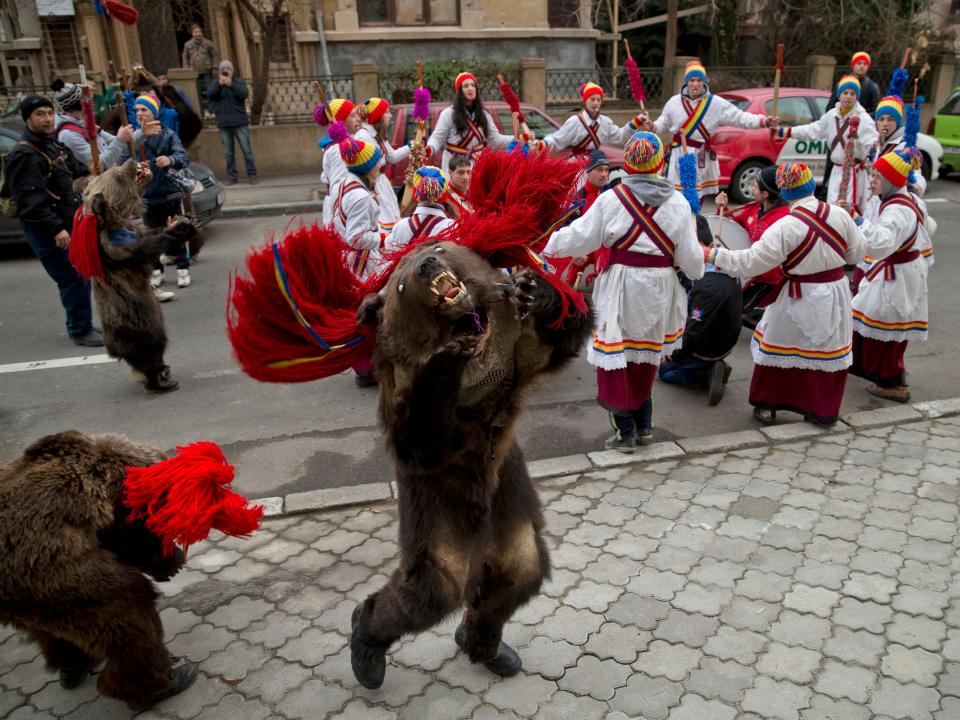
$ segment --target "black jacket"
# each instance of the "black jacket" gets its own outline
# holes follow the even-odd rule
[[[710,271],[705,273],[701,279],[694,281],[688,300],[688,317],[683,336],[683,343],[680,352],[684,355],[693,355],[706,360],[718,359],[729,353],[737,343],[742,325],[742,292],[738,280],[723,273]]]
[[[82,203],[81,196],[72,189],[74,179],[90,174],[87,165],[79,161],[68,148],[60,143],[52,136],[38,135],[25,127],[21,140],[29,143],[43,153],[44,158],[33,148],[18,143],[11,151],[5,161],[5,175],[21,221],[31,226],[46,237],[53,237],[62,230],[72,231],[74,213]]]
[[[210,84],[207,95],[211,111],[215,113],[217,128],[234,128],[249,125],[249,119],[245,107],[245,101],[248,95],[248,91],[245,81],[234,77],[231,85],[221,85],[217,79]]]

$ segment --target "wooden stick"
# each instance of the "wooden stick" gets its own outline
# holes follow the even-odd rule
[[[784,45],[781,43],[777,45],[777,56],[775,68],[775,74],[772,104],[772,117],[777,119],[778,113],[778,105],[782,71],[784,67],[783,61]],[[770,128],[770,137],[772,141],[776,132],[774,128]]]
[[[901,69],[905,69],[908,63],[911,50],[911,48],[907,47],[904,54],[900,67]]]
[[[314,81],[313,85],[318,98],[320,103],[327,104],[327,98],[326,94],[319,81]]]
[[[720,207],[719,214],[720,222],[717,234],[715,237],[716,242],[714,244],[715,246],[722,245],[726,247],[722,240],[723,219],[726,207],[725,205]]]

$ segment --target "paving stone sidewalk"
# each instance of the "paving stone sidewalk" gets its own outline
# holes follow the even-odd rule
[[[164,587],[163,618],[171,651],[201,663],[201,677],[191,690],[137,717],[189,720],[342,719],[549,719],[749,720],[957,720],[960,716],[960,572],[958,516],[960,493],[960,416],[865,430],[829,433],[803,441],[617,468],[540,481],[555,572],[541,595],[519,612],[505,630],[505,639],[519,648],[526,668],[520,676],[503,680],[468,662],[451,639],[456,618],[394,647],[381,690],[360,689],[349,668],[349,617],[356,602],[381,585],[395,565],[395,511],[391,504],[269,519],[250,540],[223,539],[193,548],[187,568]],[[109,720],[134,716],[123,704],[99,697],[93,681],[66,692],[45,669],[35,647],[10,630],[0,629],[0,717]]]

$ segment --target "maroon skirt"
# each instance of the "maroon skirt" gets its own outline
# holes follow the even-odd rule
[[[883,388],[903,387],[907,385],[904,355],[908,342],[904,340],[899,342],[881,341],[861,336],[858,332],[853,332],[853,363],[849,373],[863,378]]]
[[[785,410],[801,414],[805,417],[823,423],[831,423],[838,419],[847,377],[847,371],[828,372],[809,369],[781,368],[755,364],[749,394],[749,402],[757,408],[774,411]]]
[[[627,368],[612,370],[597,368],[598,403],[607,410],[616,414],[628,414],[641,408],[650,396],[654,380],[657,373],[657,366],[652,364],[627,362]]]

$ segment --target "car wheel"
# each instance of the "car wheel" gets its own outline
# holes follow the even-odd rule
[[[739,165],[731,177],[730,188],[730,196],[733,201],[739,203],[745,203],[753,201],[753,185],[762,170],[770,164],[760,160],[752,160]]]
[[[922,159],[922,163],[921,170],[923,176],[928,182],[931,180],[932,172],[932,162],[929,156],[926,152],[921,152]]]

